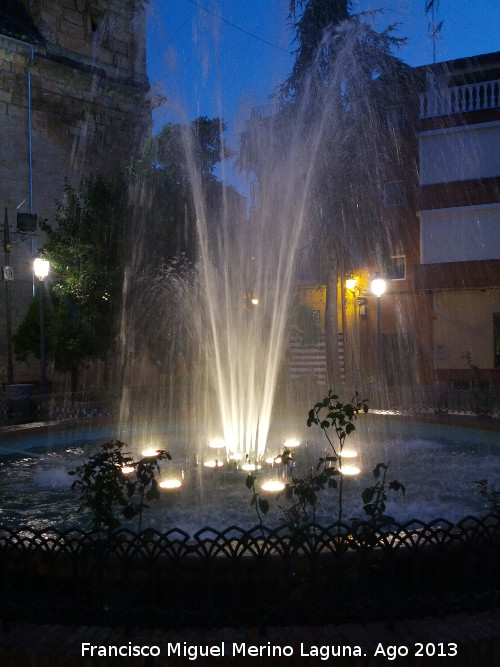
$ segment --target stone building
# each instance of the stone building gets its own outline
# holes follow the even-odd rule
[[[145,3],[141,0],[1,0],[0,17],[0,212],[8,216],[11,251],[1,264],[13,267],[14,278],[6,288],[11,292],[11,327],[13,332],[22,318],[33,292],[32,259],[43,242],[40,232],[30,226],[30,217],[17,214],[35,214],[40,218],[53,219],[55,201],[61,197],[64,177],[75,183],[84,175],[109,174],[123,169],[131,160],[152,127],[148,79],[146,73],[146,28]],[[5,303],[2,292],[0,314],[0,356],[1,380],[11,382],[8,371],[8,338]],[[25,379],[16,373],[15,382]]]

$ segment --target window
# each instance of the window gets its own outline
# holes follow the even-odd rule
[[[494,368],[500,368],[500,313],[494,313],[493,317],[494,349]]]
[[[392,280],[401,280],[405,279],[406,275],[406,261],[404,255],[397,255],[390,258],[385,268],[385,274],[387,279]]]
[[[406,200],[405,183],[402,181],[393,181],[385,183],[383,191],[383,201],[385,206],[400,206],[404,205]]]

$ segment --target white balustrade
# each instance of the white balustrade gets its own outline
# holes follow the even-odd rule
[[[500,107],[500,79],[478,83],[426,91],[420,94],[420,118],[426,118]]]

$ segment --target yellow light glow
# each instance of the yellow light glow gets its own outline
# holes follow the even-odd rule
[[[269,492],[278,492],[282,491],[285,487],[285,486],[282,482],[275,480],[271,480],[267,482],[266,482],[261,486],[262,490]]]
[[[357,452],[356,452],[353,450],[348,450],[348,449],[342,451],[341,456],[343,458],[353,458],[357,457]]]
[[[212,468],[221,467],[225,464],[221,461],[217,460],[209,460],[204,463],[204,466],[207,467]]]
[[[257,298],[252,298],[251,301],[252,305],[258,305],[259,303],[259,299]]]
[[[134,472],[134,467],[132,466],[124,466],[121,468],[121,472],[124,474],[130,474]]]
[[[357,278],[350,278],[345,281],[346,288],[350,290],[354,290],[358,281]]]
[[[386,289],[386,282],[381,276],[377,276],[371,280],[371,290],[374,295],[379,298],[385,293]]]
[[[216,449],[225,448],[225,442],[221,439],[214,439],[209,441],[209,447]]]
[[[361,472],[359,468],[355,466],[347,465],[346,466],[342,466],[339,470],[339,471],[342,475],[349,476],[353,476],[358,474]]]
[[[175,489],[181,487],[181,481],[176,479],[170,479],[160,482],[159,486],[164,489]]]
[[[33,264],[35,276],[40,280],[44,280],[48,274],[50,269],[50,265],[49,261],[39,257],[35,258]]]
[[[247,471],[252,471],[256,470],[261,469],[261,466],[259,465],[248,463],[241,465],[242,470]]]
[[[159,450],[152,448],[147,448],[141,452],[143,457],[154,457],[159,455]]]
[[[268,464],[274,464],[275,460],[275,458],[273,457],[269,457],[265,459],[265,462]]]
[[[274,460],[275,463],[280,464],[282,463],[282,458],[281,456],[277,456]]]
[[[242,454],[240,453],[231,453],[228,458],[233,461],[237,461],[241,460],[242,456]]]
[[[288,449],[289,448],[295,448],[300,446],[300,442],[296,439],[287,439],[284,443],[284,447]]]

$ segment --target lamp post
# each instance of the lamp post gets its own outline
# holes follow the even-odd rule
[[[386,292],[386,282],[382,276],[377,272],[373,279],[371,281],[371,291],[377,298],[377,362],[379,379],[381,378],[382,372],[382,349],[381,326],[381,296]]]
[[[38,257],[34,261],[34,272],[40,283],[40,290],[39,294],[40,300],[40,377],[41,387],[45,388],[47,384],[46,367],[45,333],[44,314],[44,279],[48,276],[50,266],[49,261]]]

